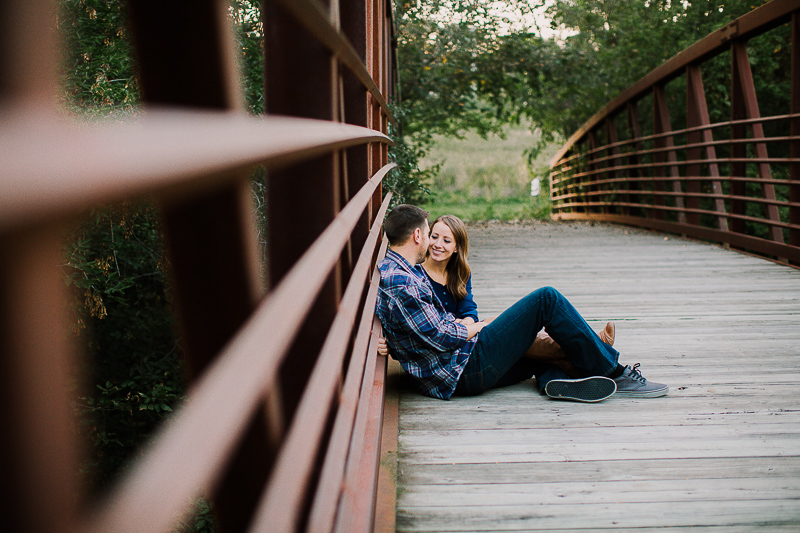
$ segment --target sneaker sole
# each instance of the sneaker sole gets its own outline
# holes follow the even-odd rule
[[[613,395],[616,391],[616,384],[612,379],[598,376],[572,380],[553,380],[547,383],[545,387],[545,394],[554,399],[575,401],[592,403],[601,401]]]
[[[666,388],[648,391],[622,391],[618,390],[615,395],[619,397],[636,398],[654,398],[663,396],[667,395],[669,389],[667,386]]]

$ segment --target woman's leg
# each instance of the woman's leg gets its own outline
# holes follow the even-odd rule
[[[543,330],[538,332],[536,339],[532,345],[525,354],[526,358],[533,359],[539,362],[549,364],[557,367],[561,369],[570,377],[579,377],[578,372],[570,362],[558,343]],[[601,341],[613,347],[615,337],[615,328],[613,322],[608,322],[604,328],[597,334]]]
[[[482,330],[455,391],[459,394],[477,394],[499,385],[507,385],[530,377],[544,366],[524,356],[533,344],[539,331],[544,327],[550,335],[563,349],[568,361],[574,368],[579,377],[598,376],[606,375],[616,368],[618,352],[600,340],[565,297],[549,286],[530,293],[507,310]]]

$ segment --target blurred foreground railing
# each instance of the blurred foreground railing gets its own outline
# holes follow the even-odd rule
[[[550,177],[553,218],[565,220],[575,219],[600,220],[635,225],[717,242],[791,264],[800,265],[800,34],[800,0],[773,0],[691,46],[643,78],[608,105],[576,132],[553,159]],[[748,53],[748,42],[769,31],[790,32],[790,65],[783,73],[792,85],[784,108],[762,116]],[[719,61],[723,54],[730,54],[729,119],[712,123],[701,74],[712,61]],[[777,102],[769,101],[763,106],[775,111]],[[711,103],[718,112],[722,104],[716,100]],[[650,106],[651,112],[640,114],[640,108]],[[682,109],[676,109],[675,102],[686,102]]]
[[[78,125],[56,110],[58,46],[51,31],[56,2],[6,2],[1,10],[0,87],[0,413],[0,480],[4,532],[170,532],[191,501],[201,495],[213,500],[220,531],[367,531],[372,529],[386,361],[376,355],[376,261],[382,253],[381,224],[389,199],[382,200],[381,181],[388,171],[386,96],[393,86],[391,9],[385,0],[334,1],[330,9],[315,0],[263,1],[267,116],[252,118],[241,110],[226,1],[154,2],[131,0],[129,5],[145,111],[123,124]],[[183,344],[192,374],[187,404],[171,417],[153,446],[99,506],[88,501],[76,480],[81,457],[70,406],[76,357],[67,325],[69,298],[59,268],[62,235],[87,208],[144,196],[160,205]],[[249,187],[250,172],[256,164],[267,168],[267,287],[263,287]]]

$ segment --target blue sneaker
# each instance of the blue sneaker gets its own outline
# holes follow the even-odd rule
[[[638,398],[651,398],[663,396],[667,394],[669,389],[667,385],[658,383],[650,382],[644,378],[638,369],[641,364],[637,363],[632,367],[626,366],[621,376],[614,379],[617,389],[616,396]]]
[[[546,395],[554,399],[584,402],[598,402],[607,398],[613,395],[617,389],[615,381],[606,377],[597,376],[581,379],[557,379],[549,381],[545,386],[544,391]]]

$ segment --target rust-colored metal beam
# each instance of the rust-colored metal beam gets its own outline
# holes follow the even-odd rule
[[[800,13],[796,12],[792,15],[791,29],[791,114],[800,114]],[[794,161],[790,167],[790,177],[789,200],[795,204],[800,203],[800,116],[790,120],[790,132],[794,138],[790,144],[790,156]],[[792,207],[789,213],[789,221],[794,225],[800,226],[800,207]],[[800,230],[794,229],[789,231],[790,245],[800,248]],[[794,262],[795,266],[800,266],[800,262]]]
[[[686,223],[686,217],[683,211],[684,204],[683,199],[680,195],[682,191],[680,182],[676,178],[680,177],[678,167],[674,164],[677,160],[673,135],[660,135],[669,133],[672,128],[665,94],[664,85],[658,84],[653,87],[654,109],[654,133],[659,136],[654,141],[656,149],[654,156],[654,163],[668,163],[668,174],[658,173],[662,175],[670,177],[669,186],[664,182],[655,182],[654,188],[664,190],[670,189],[677,194],[675,198],[675,205],[679,208],[678,215],[678,223]],[[663,212],[659,210],[653,210],[649,212],[653,218],[663,217]],[[663,205],[663,197],[654,197],[655,205]],[[657,166],[652,169],[654,173],[663,171]],[[664,151],[658,149],[666,149]]]
[[[70,330],[68,295],[59,267],[62,262],[60,254],[64,228],[50,220],[28,220],[26,225],[0,224],[0,403],[0,427],[4,428],[0,448],[0,506],[4,529],[21,533],[74,532],[79,518],[79,505],[84,503],[76,477],[81,463],[71,404],[74,382],[71,371],[78,366]],[[30,117],[51,116],[57,100],[57,68],[56,37],[53,22],[56,18],[56,3],[51,1],[8,0],[0,3],[0,116],[27,113]],[[2,168],[0,188],[19,181],[16,175]],[[14,189],[0,191],[0,200],[7,205],[13,203]],[[19,218],[20,210],[8,216],[3,205],[0,209],[0,217]],[[40,156],[48,150],[39,138],[35,146]],[[3,125],[0,151],[10,134]],[[54,134],[53,139],[63,140],[62,136]],[[5,165],[5,159],[0,154],[0,164]]]
[[[746,42],[735,42],[732,46],[733,61],[735,62],[735,74],[732,81],[740,85],[742,103],[746,114],[746,118],[753,119],[760,119],[760,114],[754,82],[747,53]],[[756,158],[763,160],[769,158],[766,144],[758,141],[764,139],[763,125],[759,122],[753,122],[750,127]],[[758,166],[758,176],[765,180],[770,180],[772,176],[769,163],[760,162]],[[766,218],[770,221],[775,222],[780,222],[780,216],[777,207],[767,206]],[[766,199],[775,200],[775,191],[773,186],[765,182],[762,186],[762,193]],[[770,229],[770,236],[773,241],[784,243],[782,231],[773,225]]]
[[[110,499],[85,528],[86,533],[158,531],[168,528],[190,500],[213,486],[225,470],[226,462],[246,430],[266,391],[279,380],[278,372],[299,329],[326,280],[360,215],[366,207],[382,176],[378,176],[357,194],[305,253],[295,266],[271,292],[236,336],[225,348],[191,392],[192,401],[176,412],[169,425],[141,464],[136,467],[113,493]],[[214,420],[214,431],[209,433],[208,419]]]
[[[42,226],[10,235],[0,235],[0,337],[0,423],[5,430],[0,449],[0,482],[3,496],[0,500],[0,509],[3,513],[4,530],[23,533],[74,532],[79,518],[76,502],[83,504],[77,480],[79,465],[79,447],[73,421],[71,392],[74,385],[70,374],[76,365],[75,352],[71,341],[67,291],[59,269],[62,234],[57,227]]]
[[[253,521],[255,531],[291,532],[303,525],[303,502],[308,501],[310,482],[318,475],[315,466],[320,463],[319,454],[324,451],[322,439],[330,413],[333,409],[334,396],[340,381],[330,378],[341,375],[345,353],[349,345],[350,333],[355,321],[368,273],[371,268],[372,252],[380,233],[380,221],[371,230],[372,248],[366,248],[360,256],[351,280],[342,297],[339,310],[334,319],[308,380],[307,389],[298,406],[296,415],[284,441],[268,486],[260,501],[258,511]],[[387,166],[373,178],[375,186],[379,183],[391,167]],[[365,188],[359,194],[359,204],[363,201]],[[374,308],[375,300],[365,303]],[[356,225],[354,216],[351,225]]]
[[[711,125],[700,68],[696,65],[690,65],[687,69],[687,126],[692,127]],[[705,150],[687,149],[687,160],[706,159],[712,194],[721,195],[722,189],[716,153],[713,145],[707,145]],[[717,199],[714,203],[717,216],[717,226],[722,231],[728,231],[728,220],[724,217],[725,211],[725,205],[721,199]],[[712,143],[713,138],[711,129],[705,129],[689,134],[688,144],[701,142]],[[688,175],[701,175],[699,165],[690,165],[687,169]],[[698,193],[700,182],[690,182],[687,192]],[[694,196],[686,203],[689,208],[696,208],[700,205],[695,203]],[[690,223],[699,224],[699,219],[690,219]]]

